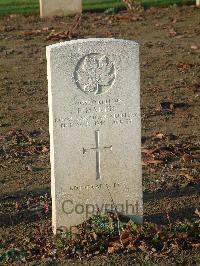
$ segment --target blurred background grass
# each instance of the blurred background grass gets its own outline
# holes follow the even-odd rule
[[[26,14],[39,13],[39,0],[0,0],[0,15],[4,15],[16,13]],[[125,8],[125,7],[121,0],[83,0],[83,11],[97,12],[104,11],[108,9],[112,8],[116,11]],[[186,5],[195,4],[195,0],[138,0],[139,3],[146,8],[153,6],[162,6],[175,5],[173,4],[180,5]]]

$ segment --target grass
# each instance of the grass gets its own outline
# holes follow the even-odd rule
[[[39,13],[39,0],[0,0],[0,15],[6,15],[16,13],[24,14]],[[83,11],[94,11],[92,12],[105,11],[106,9],[113,8],[117,11],[124,8],[124,5],[121,0],[83,0]],[[151,6],[166,6],[175,4],[180,5],[185,4],[189,5],[190,4],[195,4],[195,0],[137,0],[146,8],[147,8]]]

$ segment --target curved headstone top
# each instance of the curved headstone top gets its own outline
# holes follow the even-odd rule
[[[80,39],[67,41],[61,42],[47,46],[47,51],[56,48],[61,48],[70,45],[76,45],[74,44],[80,45],[86,43],[88,44],[93,42],[94,43],[110,43],[108,44],[114,43],[118,43],[122,45],[133,45],[137,46],[140,45],[136,42],[131,40],[127,40],[112,38],[89,38],[85,39]]]

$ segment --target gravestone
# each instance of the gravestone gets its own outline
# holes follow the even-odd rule
[[[196,6],[200,6],[200,0],[196,0]]]
[[[60,16],[71,15],[82,12],[82,0],[40,0],[40,15],[43,19],[45,17]]]
[[[109,39],[87,39],[60,43],[47,47],[48,76],[49,96],[50,126],[51,163],[52,175],[52,216],[54,233],[60,226],[75,226],[94,214],[102,214],[108,211],[118,212],[131,218],[141,223],[143,210],[142,195],[141,150],[140,89],[139,58],[139,46],[136,42],[123,40]]]

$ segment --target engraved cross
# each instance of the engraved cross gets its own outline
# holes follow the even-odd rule
[[[96,180],[101,179],[101,166],[100,162],[101,163],[100,159],[101,153],[101,151],[108,150],[112,151],[112,145],[108,146],[105,146],[101,148],[100,145],[100,132],[101,131],[97,130],[95,132],[95,137],[96,147],[95,147],[89,149],[83,148],[83,154],[87,154],[85,153],[91,150],[96,151]]]

